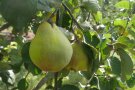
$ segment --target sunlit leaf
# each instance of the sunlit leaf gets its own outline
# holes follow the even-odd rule
[[[135,40],[129,38],[125,36],[122,36],[118,38],[117,42],[129,47],[130,48],[134,47],[135,45]]]
[[[124,28],[125,28],[127,24],[127,20],[117,19],[115,19],[114,22],[114,26],[120,26]]]
[[[128,0],[123,0],[115,4],[115,7],[125,9],[129,9],[130,8],[130,4]]]
[[[98,11],[97,12],[95,15],[95,17],[96,21],[102,23],[102,12]]]

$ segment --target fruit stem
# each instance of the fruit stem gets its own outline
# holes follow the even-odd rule
[[[58,90],[57,84],[58,72],[55,72],[54,75],[54,90]]]
[[[53,26],[53,22],[54,23],[52,19],[54,17],[58,10],[56,9],[51,15],[47,21],[47,22]]]

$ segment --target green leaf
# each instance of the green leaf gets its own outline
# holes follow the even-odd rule
[[[62,5],[61,4],[62,0],[44,0],[49,2],[48,3],[51,7],[58,8]]]
[[[56,8],[60,7],[61,1],[62,0],[38,0],[37,9],[40,10],[47,11],[48,12],[52,11],[52,7]]]
[[[96,22],[98,22],[102,23],[102,12],[101,11],[97,11],[97,13],[95,15]]]
[[[22,57],[21,59],[19,44],[18,46],[16,42],[11,43],[13,42],[11,42],[10,46],[7,48],[11,51],[7,54],[9,55],[10,64],[15,73],[19,72],[20,70],[21,65],[22,67]],[[12,48],[11,49],[11,47],[12,47]]]
[[[96,48],[95,49],[92,45],[84,43],[83,42],[83,47],[85,50],[88,56],[89,60],[89,64],[90,68],[89,66],[90,72],[92,72],[90,71],[95,72],[92,70],[95,70],[95,68],[93,67],[95,63],[93,62],[97,61],[95,59],[98,52]]]
[[[53,90],[55,88],[53,86],[49,85],[44,89],[47,90]]]
[[[127,76],[127,75],[131,75],[133,72],[133,63],[131,58],[126,51],[121,48],[119,48],[118,47],[117,52],[120,57],[121,61],[121,73],[122,75],[121,76],[123,80],[126,80]]]
[[[127,84],[129,88],[133,88],[135,85],[135,74],[134,72],[131,76],[131,78],[126,81]]]
[[[114,26],[120,26],[124,28],[125,28],[127,24],[127,20],[119,19],[115,19],[114,22]]]
[[[0,52],[0,62],[2,60],[4,55]]]
[[[40,10],[47,11],[47,12],[51,11],[51,7],[49,6],[47,1],[43,0],[38,0],[37,9]]]
[[[117,42],[122,44],[128,46],[128,48],[131,48],[135,46],[135,40],[133,40],[125,36],[122,36],[118,38]]]
[[[91,45],[95,47],[97,47],[100,42],[100,40],[97,35],[93,35],[92,38],[92,40]]]
[[[115,7],[125,9],[129,9],[130,7],[130,2],[127,0],[123,0],[115,4]]]
[[[25,78],[21,79],[18,83],[17,86],[19,90],[27,90],[27,89],[29,85]]]
[[[99,81],[99,87],[100,89],[98,90],[123,90],[121,89],[117,89],[117,87],[119,87],[117,79],[114,77],[107,78],[103,77],[98,77]]]
[[[109,62],[109,63],[111,67],[112,73],[120,76],[121,72],[121,61],[116,57],[110,57]]]
[[[74,5],[78,5],[79,3],[79,1],[77,0],[72,0],[72,2]]]
[[[85,43],[83,43],[83,46],[85,50],[86,50],[88,54],[90,59],[95,59],[96,56],[98,52],[96,48],[89,44]]]
[[[37,75],[41,73],[42,72],[38,67],[33,64],[30,58],[29,53],[29,49],[30,43],[28,43],[24,44],[24,45],[21,52],[22,58],[22,59],[24,63],[25,68],[34,75]]]
[[[20,51],[21,50],[13,50],[15,49],[11,50],[11,52],[9,54],[12,66],[13,65],[18,65],[16,64],[21,65],[22,63],[22,59],[20,53],[19,55]]]
[[[99,84],[100,90],[111,90],[109,80],[105,79],[107,78],[100,77],[99,80]]]
[[[2,80],[2,82],[3,82],[8,85],[12,85],[10,84],[12,83],[8,82],[9,78],[12,79],[10,76],[9,72],[7,71],[2,71],[4,72],[0,72],[0,76]]]
[[[135,79],[134,78],[130,78],[130,79],[126,81],[126,82],[129,88],[130,87],[131,88],[135,86]]]
[[[133,3],[132,8],[132,13],[135,14],[135,3]]]
[[[135,39],[135,29],[134,28],[130,28],[132,29],[128,31],[131,36]]]
[[[110,84],[110,88],[113,90],[118,90],[115,88],[119,87],[118,80],[117,81],[116,77],[111,77],[109,80]]]
[[[73,85],[66,84],[62,86],[63,87],[59,89],[61,90],[81,90],[79,88]]]
[[[82,3],[82,7],[86,9],[87,11],[95,13],[100,10],[98,9],[100,8],[98,3],[97,0],[84,0]]]
[[[113,48],[113,46],[111,45],[107,45],[103,50],[103,54],[108,56],[111,52],[111,51]]]
[[[10,63],[6,62],[0,62],[0,71],[4,71],[12,69],[11,68],[11,67]]]
[[[106,48],[107,44],[107,39],[102,39],[102,41],[99,45],[99,48],[103,49],[102,50]]]
[[[127,45],[124,43],[117,42],[115,43],[114,44],[115,49],[120,48],[125,48],[123,49],[127,48]]]
[[[135,14],[133,14],[131,18],[131,20],[129,24],[132,24],[134,28],[135,24]],[[132,27],[132,29],[133,29],[133,28]]]
[[[7,22],[14,27],[14,30],[19,32],[23,30],[24,27],[28,27],[27,26],[30,22],[32,18],[36,12],[37,4],[37,0],[26,0],[24,3],[24,0],[1,0],[0,9],[0,11],[2,15]]]
[[[87,32],[83,32],[85,40],[86,43],[91,44],[91,38],[92,34],[91,36],[90,31],[85,31]]]
[[[90,85],[96,85],[94,86],[98,85],[98,77],[93,77],[90,83]]]
[[[58,21],[58,25],[64,28],[68,29],[71,23],[71,18],[69,14],[65,11],[64,12],[60,12],[60,16]]]

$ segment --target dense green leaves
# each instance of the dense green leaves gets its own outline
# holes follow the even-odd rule
[[[131,78],[126,81],[126,82],[129,88],[130,86],[130,88],[134,87],[135,83],[135,74],[134,72],[131,76]]]

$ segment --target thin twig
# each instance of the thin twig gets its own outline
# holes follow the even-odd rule
[[[54,74],[54,90],[58,90],[57,83],[58,76],[58,72],[57,72],[55,73]]]
[[[86,90],[87,90],[87,87],[90,82],[91,82],[95,74],[94,72],[91,77],[88,81],[85,87]]]
[[[91,13],[89,12],[87,19],[87,21],[89,21]]]
[[[38,90],[49,80],[53,78],[53,74],[51,73],[47,73],[47,75],[41,79],[39,83],[37,85],[33,90]]]
[[[72,14],[71,10],[62,2],[62,4],[66,10],[67,10],[71,17],[73,21],[74,21],[78,28],[79,28],[83,31],[85,30],[81,27]]]
[[[28,71],[25,77],[26,78],[27,78],[30,72]]]
[[[53,18],[57,12],[58,10],[57,8],[51,15],[47,21]]]

